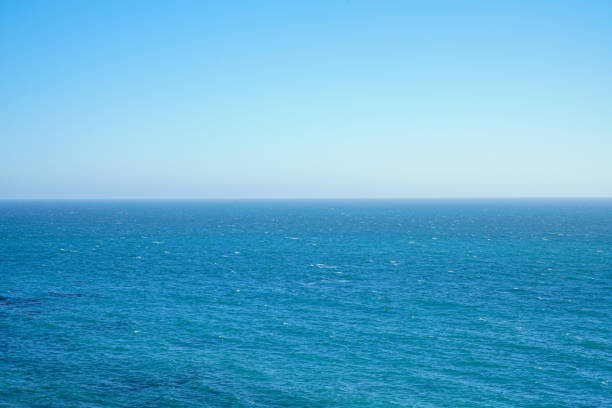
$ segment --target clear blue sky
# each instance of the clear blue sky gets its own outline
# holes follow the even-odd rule
[[[608,1],[237,1],[2,1],[0,8],[0,198],[291,197],[393,197],[612,196],[612,2]]]

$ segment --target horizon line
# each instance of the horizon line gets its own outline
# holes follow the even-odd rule
[[[335,200],[339,201],[360,200],[380,201],[385,200],[520,200],[573,199],[612,199],[612,196],[419,196],[397,197],[392,196],[386,197],[280,197],[0,197],[0,201],[305,201],[309,200],[314,201],[328,201]]]

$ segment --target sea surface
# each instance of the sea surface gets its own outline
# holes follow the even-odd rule
[[[0,201],[0,407],[612,407],[612,200],[594,200],[199,201]]]

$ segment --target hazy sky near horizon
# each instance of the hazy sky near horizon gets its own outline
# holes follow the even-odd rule
[[[0,198],[293,197],[381,197],[612,196],[612,2],[606,1],[347,1],[1,1],[0,15]]]

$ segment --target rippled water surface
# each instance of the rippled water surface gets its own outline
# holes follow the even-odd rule
[[[0,407],[484,407],[612,407],[612,200],[408,201],[320,201],[0,202]]]

